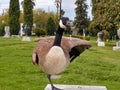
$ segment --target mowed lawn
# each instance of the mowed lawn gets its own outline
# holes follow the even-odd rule
[[[93,46],[89,49],[84,52],[75,60],[71,63],[65,71],[60,74],[62,78],[58,79],[54,79],[52,80],[54,84],[62,84],[73,85],[73,84],[77,85],[81,85],[106,86],[108,90],[120,90],[120,51],[113,51],[112,48],[115,44],[115,42],[109,41],[111,42],[107,42],[105,47],[98,47],[94,38],[89,41],[91,42]],[[25,42],[21,41],[21,38],[13,38],[7,39],[0,37],[0,90],[44,90],[44,89],[49,82],[47,78],[46,79],[46,74],[41,71],[41,69],[36,66],[32,64],[32,56],[33,48],[34,48],[36,44],[37,43],[33,41],[29,42]]]

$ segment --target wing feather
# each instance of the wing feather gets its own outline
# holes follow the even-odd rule
[[[71,61],[81,54],[81,53],[85,51],[85,49],[87,49],[91,47],[92,46],[90,42],[88,41],[76,38],[73,38],[65,37],[63,35],[61,43],[61,47],[62,47],[64,52],[67,59],[71,58]],[[54,41],[54,38],[56,37],[52,36],[50,37],[46,37],[40,38],[34,41],[38,42],[38,43],[36,47],[34,50],[35,53],[36,51],[38,55],[39,53],[38,57],[39,55],[43,61],[45,57],[44,57],[48,52],[52,46]],[[42,51],[42,55],[41,53]]]

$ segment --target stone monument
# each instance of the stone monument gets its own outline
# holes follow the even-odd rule
[[[119,41],[116,42],[116,46],[113,47],[113,50],[120,50],[120,40]],[[119,38],[120,39],[120,27],[117,31],[117,34]]]
[[[104,34],[101,30],[100,32],[98,32],[97,36],[98,36],[97,40],[98,46],[105,46],[105,42],[103,40]]]
[[[5,33],[4,38],[10,38],[10,30],[9,26],[5,26]]]
[[[117,31],[117,34],[120,40],[120,27]]]
[[[25,35],[24,34],[23,28],[24,30],[23,26],[23,22],[22,24],[21,22],[20,27],[19,35],[21,36]]]
[[[25,35],[22,39],[22,41],[31,41],[30,37],[28,33],[30,29],[30,26],[29,25],[25,25],[24,29],[25,33]]]
[[[77,29],[74,25],[72,28],[71,26],[72,35],[77,35],[79,30],[78,31],[78,27]]]

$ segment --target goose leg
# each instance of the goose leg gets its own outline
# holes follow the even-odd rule
[[[51,75],[47,75],[47,77],[51,85],[52,90],[61,90],[63,89],[56,88],[53,84],[51,80]]]

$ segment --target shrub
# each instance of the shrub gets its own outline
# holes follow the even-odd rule
[[[46,35],[46,31],[43,29],[39,29],[41,28],[37,27],[33,29],[33,33],[34,31],[37,36],[42,36]]]
[[[110,39],[110,35],[108,31],[106,30],[102,30],[103,34],[104,32],[104,38],[103,36],[104,41],[108,41]]]

